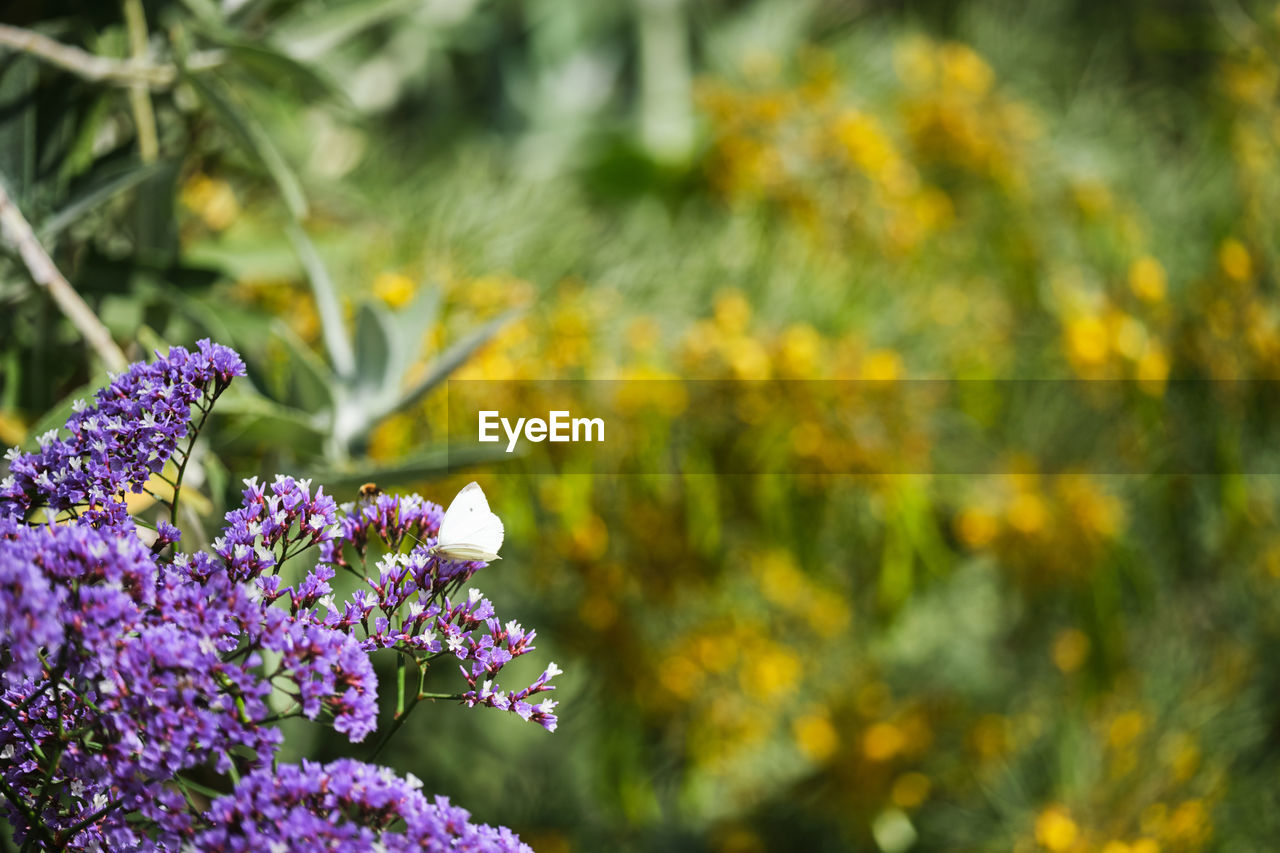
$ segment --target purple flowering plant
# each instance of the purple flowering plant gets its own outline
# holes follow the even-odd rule
[[[554,663],[523,690],[503,690],[495,680],[506,663],[533,650],[534,632],[499,619],[488,599],[465,585],[485,563],[451,561],[432,552],[443,511],[417,495],[370,494],[343,506],[305,480],[279,475],[269,484],[247,479],[242,500],[208,550],[179,551],[178,510],[183,477],[197,436],[215,401],[244,367],[237,353],[203,340],[193,352],[176,346],[154,362],[134,364],[69,417],[65,437],[47,433],[33,454],[10,450],[0,490],[0,808],[22,850],[209,850],[213,851],[528,850],[510,830],[471,823],[468,813],[441,797],[426,798],[417,779],[362,760],[282,764],[280,720],[298,716],[329,725],[355,743],[377,733],[372,762],[419,702],[436,699],[500,709],[555,731]],[[378,681],[369,655],[391,649],[396,657],[395,712],[387,725],[379,726]],[[456,693],[427,693],[425,675],[431,664],[453,660],[462,670]],[[130,514],[125,495],[151,492],[170,516],[151,525]],[[341,598],[332,583],[340,572],[354,578],[354,591]],[[306,568],[281,574],[286,563]]]

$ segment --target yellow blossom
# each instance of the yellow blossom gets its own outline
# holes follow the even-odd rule
[[[800,717],[793,722],[792,729],[794,739],[802,752],[812,760],[821,762],[831,757],[839,747],[839,735],[825,712],[813,712]]]
[[[1147,729],[1148,719],[1146,715],[1139,711],[1129,711],[1120,714],[1113,720],[1109,729],[1108,740],[1112,748],[1119,749],[1129,746]]]
[[[1252,259],[1248,250],[1240,241],[1234,238],[1228,238],[1220,245],[1218,253],[1218,261],[1221,268],[1228,278],[1237,282],[1244,282],[1250,280],[1253,276],[1254,272]]]
[[[1055,805],[1047,808],[1038,815],[1035,822],[1035,838],[1039,844],[1055,853],[1064,853],[1072,848],[1080,834],[1078,826],[1063,806]]]
[[[1164,268],[1157,259],[1149,255],[1142,255],[1129,266],[1128,281],[1131,291],[1142,301],[1154,304],[1164,300],[1167,289],[1167,276]]]
[[[372,286],[374,294],[392,308],[401,308],[410,302],[415,292],[415,285],[412,279],[402,273],[389,271],[385,271],[376,275]]]
[[[197,214],[206,226],[212,231],[222,231],[231,225],[240,214],[240,208],[234,192],[229,183],[221,179],[199,174],[194,176],[185,183],[180,194],[180,200],[183,205]]]
[[[1106,327],[1099,317],[1090,315],[1076,317],[1068,321],[1066,330],[1068,354],[1074,360],[1087,367],[1095,367],[1103,363],[1109,351],[1109,338]]]
[[[893,803],[900,808],[907,809],[914,808],[920,805],[929,795],[932,785],[928,776],[918,772],[908,772],[897,777],[894,781],[891,788],[890,797]]]
[[[1090,649],[1090,640],[1080,629],[1070,628],[1062,630],[1055,638],[1052,649],[1052,656],[1055,666],[1065,674],[1069,674],[1080,669],[1086,660]]]
[[[864,379],[878,381],[896,380],[902,377],[904,371],[901,357],[895,352],[891,350],[877,350],[868,354],[862,369],[862,375]]]
[[[862,747],[863,753],[868,760],[877,763],[890,760],[906,746],[906,738],[901,728],[889,722],[879,722],[869,727],[864,733],[862,741]]]

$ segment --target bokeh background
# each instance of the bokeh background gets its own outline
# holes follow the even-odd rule
[[[137,56],[170,76],[140,89],[90,79],[0,45],[0,177],[64,272],[131,354],[209,336],[243,352],[252,374],[220,402],[196,479],[205,525],[214,530],[244,475],[309,474],[345,500],[366,480],[443,501],[477,478],[508,526],[504,558],[476,578],[504,615],[540,631],[530,677],[550,658],[564,666],[558,733],[450,705],[433,705],[406,726],[387,759],[488,821],[512,826],[539,851],[992,850],[1123,853],[1271,850],[1280,836],[1280,537],[1268,386],[1228,382],[1280,374],[1280,5],[1249,0],[875,2],[871,0],[187,0],[0,3],[0,20],[107,58]],[[1109,379],[1109,404],[1157,430],[1172,417],[1171,380],[1217,380],[1188,421],[1217,473],[1190,475],[1141,459],[1064,474],[1052,434],[1070,407],[1024,406],[990,395],[971,404],[1004,462],[981,476],[933,476],[908,459],[928,437],[869,408],[857,441],[812,427],[787,431],[787,410],[764,404],[740,415],[762,426],[733,444],[709,427],[684,473],[613,478],[446,465],[443,381],[447,379]],[[11,255],[0,266],[0,442],[29,444],[103,375],[92,354]],[[309,755],[364,754],[320,729],[299,725],[292,743]],[[735,454],[764,454],[778,473],[720,478]],[[662,458],[661,420],[700,416],[658,400],[651,453]]]

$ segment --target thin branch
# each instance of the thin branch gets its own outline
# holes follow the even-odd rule
[[[0,708],[22,734],[26,737],[30,744],[32,751],[41,762],[47,760],[39,741],[35,737],[30,730],[21,720],[17,713],[11,707],[6,700],[0,699]]]
[[[50,832],[40,819],[39,815],[31,811],[30,806],[11,788],[0,778],[0,795],[6,798],[29,822],[28,844],[34,836],[42,836],[48,843],[53,844],[55,840]]]
[[[395,715],[392,722],[372,751],[368,761],[375,761],[381,752],[402,726],[411,712],[421,699],[422,693],[412,697],[409,701],[403,712]]]
[[[17,248],[27,269],[36,283],[46,288],[63,313],[68,318],[111,371],[119,373],[127,369],[128,361],[104,325],[61,273],[35,235],[30,225],[2,185],[0,185],[0,231],[5,239]]]
[[[58,838],[64,840],[64,850],[66,843],[72,841],[82,831],[98,821],[107,814],[117,808],[121,807],[124,799],[117,799],[86,817],[70,827],[59,831]]]
[[[79,48],[64,44],[34,31],[0,23],[0,46],[23,52],[89,81],[121,86],[143,85],[154,89],[166,89],[172,87],[180,77],[177,66],[170,64],[156,64],[135,60],[122,60],[99,56]],[[221,64],[226,60],[222,51],[201,51],[191,56],[186,66],[191,70],[204,70]]]

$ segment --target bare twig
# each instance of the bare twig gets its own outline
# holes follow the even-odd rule
[[[17,248],[33,280],[39,285],[46,288],[58,306],[112,372],[122,372],[128,367],[128,361],[101,321],[60,272],[33,232],[29,223],[11,199],[4,187],[0,184],[0,232],[8,242]]]
[[[0,24],[0,46],[24,52],[89,81],[122,86],[142,85],[157,89],[171,88],[179,78],[179,70],[175,64],[156,64],[138,60],[122,60],[100,56],[76,47],[66,45],[32,30]],[[197,52],[189,57],[187,65],[188,70],[203,70],[217,66],[224,61],[223,52],[214,50]]]

